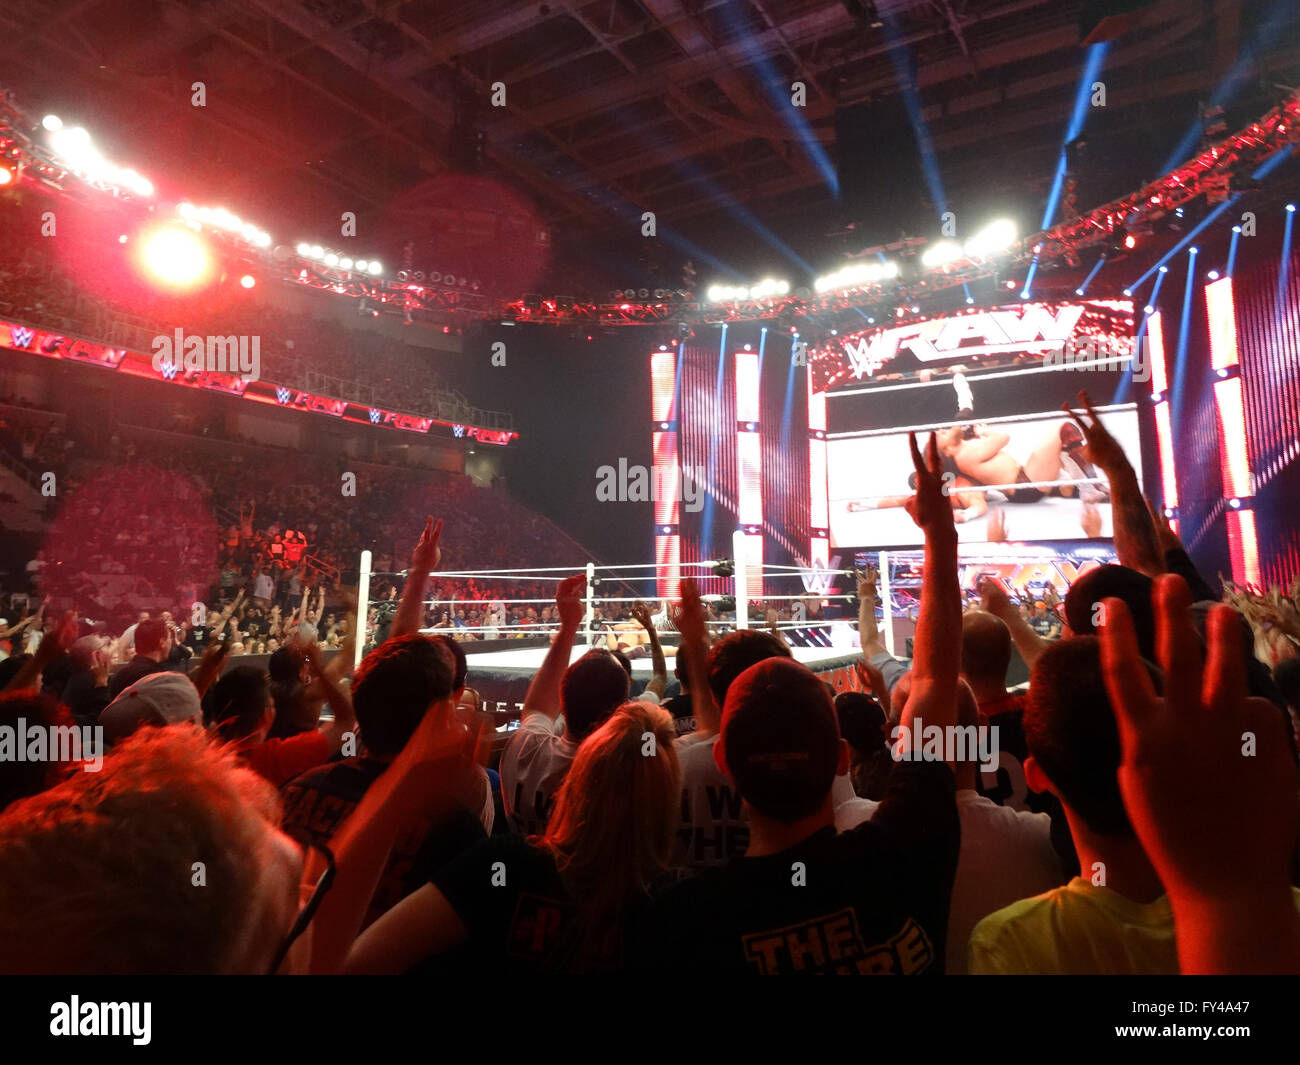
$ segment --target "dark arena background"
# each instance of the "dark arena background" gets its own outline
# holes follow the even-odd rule
[[[171,1044],[188,1035],[173,973],[395,973],[439,981],[643,972],[674,980],[759,973],[1130,974],[1074,1001],[1021,985],[1016,1013],[1100,1048],[1126,1037],[1252,1038],[1290,1019],[1247,975],[1300,971],[1296,764],[1300,762],[1300,8],[1293,0],[415,0],[90,0],[0,9],[0,972],[58,979],[4,1023],[36,1040],[103,1036]],[[986,1020],[995,993],[949,986],[939,1032]],[[1172,978],[1192,973],[1235,978],[1195,1004]],[[889,994],[869,1002],[872,1021],[898,1016]]]

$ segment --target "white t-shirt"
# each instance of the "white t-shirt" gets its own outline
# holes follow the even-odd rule
[[[255,583],[254,594],[254,598],[270,599],[274,596],[275,584],[271,577],[267,574],[263,573],[258,576]]]
[[[837,832],[845,832],[872,818],[878,807],[878,802],[857,796],[850,777],[848,774],[835,777],[832,787],[832,798],[834,805],[835,828]]]
[[[682,798],[681,819],[675,865],[695,870],[724,865],[729,859],[744,856],[749,840],[748,814],[732,782],[717,766],[714,760],[715,733],[702,736],[697,733],[676,740],[681,772]]]
[[[1016,811],[997,804],[966,787],[955,792],[961,827],[961,847],[951,900],[947,942],[947,973],[965,974],[967,943],[976,924],[985,917],[1017,901],[1047,892],[1066,882],[1060,862],[1050,840],[1050,819],[1048,815]]]
[[[554,731],[552,719],[537,711],[525,713],[519,728],[509,740],[500,760],[500,770],[503,805],[512,831],[524,837],[540,833],[545,827],[554,797],[574,758],[579,744]]]

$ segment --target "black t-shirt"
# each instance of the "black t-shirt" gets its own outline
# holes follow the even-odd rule
[[[470,933],[469,952],[499,977],[502,966],[517,973],[571,973],[621,970],[629,955],[640,956],[646,952],[639,937],[646,928],[650,898],[627,907],[618,922],[588,938],[592,928],[568,893],[550,852],[511,834],[491,837],[436,873],[430,880],[447,899]]]
[[[284,812],[281,828],[301,843],[329,844],[343,821],[353,812],[369,788],[389,764],[373,757],[361,756],[327,764],[305,772],[281,787]],[[368,925],[406,896],[423,885],[434,872],[487,837],[479,819],[465,808],[457,806],[453,812],[423,831],[399,838],[395,843],[387,866],[382,873],[364,922]]]
[[[697,723],[693,709],[692,696],[688,693],[682,693],[663,701],[662,705],[673,716],[677,736],[687,735],[697,730]]]
[[[650,967],[736,974],[943,974],[948,914],[960,843],[953,774],[944,764],[918,761],[897,763],[887,793],[872,819],[843,834],[827,826],[782,853],[754,858],[740,858],[677,884],[657,898],[653,933],[648,939]]]

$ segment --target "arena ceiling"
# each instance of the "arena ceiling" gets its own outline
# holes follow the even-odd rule
[[[1037,224],[1054,172],[1082,70],[1079,22],[1083,0],[549,0],[522,4],[505,0],[27,0],[0,9],[0,77],[28,106],[73,114],[159,183],[218,201],[268,224],[296,225],[346,209],[374,218],[429,180],[474,167],[475,134],[482,134],[482,171],[523,195],[568,253],[654,211],[659,223],[729,261],[812,259],[828,242],[859,248],[938,225],[917,139],[929,135],[942,192],[953,209],[1011,208]],[[1109,102],[1092,126],[1095,165],[1081,188],[1081,207],[1119,195],[1150,177],[1262,26],[1272,0],[1156,0],[1136,27],[1111,45],[1104,73]],[[1247,106],[1257,106],[1300,68],[1299,16],[1291,11],[1259,41]],[[872,125],[867,167],[883,194],[847,202],[835,179],[837,113]],[[788,107],[793,82],[806,86],[804,107]],[[506,86],[507,106],[491,106],[494,83]],[[206,106],[192,106],[192,85],[205,83]]]

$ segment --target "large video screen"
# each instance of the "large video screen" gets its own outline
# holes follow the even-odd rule
[[[903,507],[912,490],[908,480],[913,471],[906,428],[915,430],[922,443],[932,431],[939,434],[941,456],[960,541],[973,543],[1108,538],[1114,533],[1106,478],[1083,457],[1081,434],[1073,422],[1058,410],[965,423],[945,421],[838,436],[828,440],[828,472],[831,540],[835,547],[906,546],[923,543],[923,537]],[[1098,408],[1099,417],[1139,471],[1141,467],[1137,408],[1129,404]]]
[[[967,309],[947,315],[901,318],[839,339],[832,360],[840,369],[821,368],[827,391],[827,451],[830,537],[835,548],[902,547],[923,543],[921,535],[902,507],[911,493],[907,431],[937,432],[959,536],[966,544],[1110,538],[1113,530],[1108,484],[1085,458],[1081,431],[1059,408],[1085,389],[1139,474],[1142,470],[1138,412],[1128,397],[1130,385],[1148,380],[1149,364],[1135,343],[1132,301],[1080,300]]]

